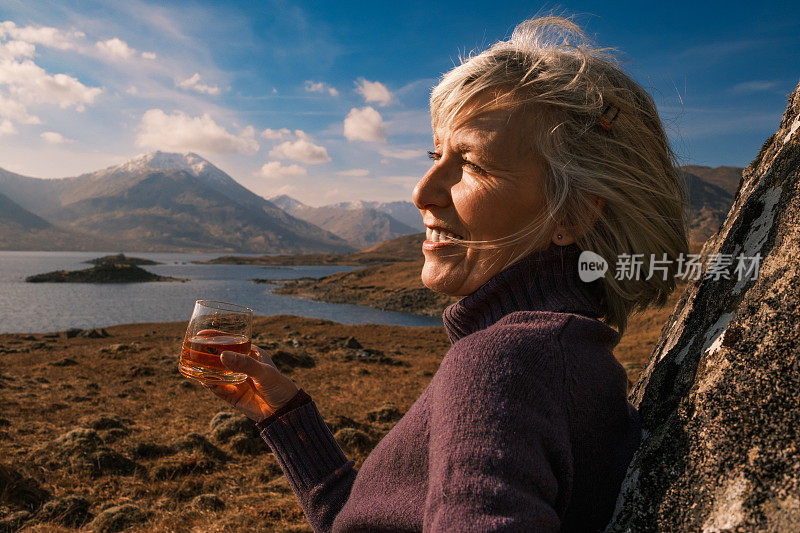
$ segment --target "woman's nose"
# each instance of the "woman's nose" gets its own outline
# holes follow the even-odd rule
[[[446,207],[450,202],[450,181],[447,176],[448,172],[447,168],[441,161],[433,165],[429,171],[421,178],[414,188],[412,195],[413,202],[418,209],[423,210],[432,207]]]

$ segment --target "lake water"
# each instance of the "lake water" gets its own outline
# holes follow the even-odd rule
[[[91,267],[83,261],[108,254],[104,252],[20,252],[0,251],[0,333],[45,332],[58,331],[73,327],[84,328],[141,322],[185,321],[189,319],[196,299],[208,299],[232,302],[252,308],[257,315],[288,314],[332,320],[344,324],[368,323],[410,326],[440,326],[442,319],[373,309],[368,307],[327,303],[273,294],[272,285],[258,284],[248,280],[253,278],[290,279],[305,277],[321,277],[337,272],[352,270],[354,267],[328,266],[273,267],[238,265],[198,265],[191,262],[214,258],[220,254],[185,254],[137,253],[133,255],[165,264],[142,267],[159,275],[190,279],[190,282],[157,282],[122,284],[54,283],[25,283],[24,278],[29,275],[59,270],[76,270]]]

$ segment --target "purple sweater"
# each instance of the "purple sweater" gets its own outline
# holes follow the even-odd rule
[[[311,524],[316,531],[589,531],[600,529],[609,521],[626,468],[641,438],[637,412],[626,402],[627,375],[611,353],[619,338],[618,333],[598,320],[598,282],[582,283],[577,274],[578,247],[570,245],[531,254],[494,277],[474,293],[445,309],[444,324],[452,344],[431,382],[394,428],[377,444],[358,472],[343,453],[311,400],[302,392],[288,409],[258,424],[262,436],[272,449]]]

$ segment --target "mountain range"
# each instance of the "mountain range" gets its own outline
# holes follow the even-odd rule
[[[409,201],[381,202],[355,201],[312,207],[286,195],[265,199],[248,190],[223,171],[198,155],[152,152],[112,167],[74,177],[55,179],[32,178],[0,169],[0,250],[115,250],[138,251],[199,251],[253,253],[342,253],[364,248],[386,240],[424,230],[418,209]],[[680,168],[688,191],[688,214],[691,241],[703,242],[715,231],[731,206],[742,168],[686,166]]]
[[[387,212],[387,204],[360,201],[341,203],[316,207],[309,206],[289,196],[284,195],[269,198],[269,200],[291,215],[316,225],[337,235],[358,248],[365,248],[381,242],[401,236],[424,231],[419,210],[409,202],[392,202],[395,212],[400,212],[401,217],[404,213],[398,208],[406,204],[412,208],[415,215],[414,227],[399,220]],[[407,220],[412,217],[405,216]]]
[[[343,239],[310,223],[293,217],[270,202],[246,189],[228,175],[198,155],[153,152],[113,167],[71,178],[47,179],[30,178],[5,171],[0,172],[0,192],[20,208],[19,215],[29,225],[33,224],[32,214],[59,231],[83,236],[88,240],[113,242],[111,249],[139,251],[204,251],[265,253],[346,252],[355,249]],[[75,249],[73,245],[54,240],[45,249]]]

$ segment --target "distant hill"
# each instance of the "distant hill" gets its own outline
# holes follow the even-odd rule
[[[347,209],[371,208],[387,214],[399,221],[415,229],[415,231],[424,231],[425,229],[419,209],[411,202],[407,201],[380,202],[373,201],[358,201],[346,202],[332,205]]]
[[[392,216],[369,205],[378,202],[353,202],[315,207],[309,206],[289,196],[284,195],[270,198],[270,201],[295,217],[305,220],[331,232],[344,239],[356,248],[364,248],[389,239],[404,235],[418,232],[419,230],[403,223]],[[419,218],[419,210],[416,217]]]
[[[684,171],[692,174],[711,184],[721,188],[734,197],[737,191],[738,185],[744,169],[739,167],[724,166],[712,167],[693,165],[686,165],[679,168]]]
[[[0,192],[50,222],[69,230],[114,242],[112,249],[147,251],[219,251],[257,253],[347,252],[354,249],[342,239],[310,223],[291,216],[270,202],[246,189],[228,175],[198,155],[153,152],[113,167],[71,178],[47,180],[29,178],[4,171],[0,176]]]
[[[723,188],[708,182],[684,169],[681,174],[686,187],[688,202],[687,216],[689,228],[689,238],[691,242],[703,243],[717,230],[726,217],[733,203],[733,196]]]
[[[0,193],[0,249],[12,250],[78,250],[101,249],[112,246],[110,242],[103,239],[77,233],[59,228],[24,208],[4,194]]]
[[[348,254],[310,254],[249,256],[224,256],[209,260],[199,262],[205,264],[270,265],[364,265],[385,264],[399,262],[417,261],[422,262],[423,258],[421,246],[425,236],[424,232],[399,237],[377,244],[367,249]]]

